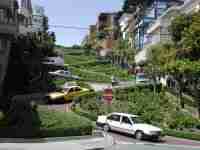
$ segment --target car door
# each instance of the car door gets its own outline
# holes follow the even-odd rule
[[[120,131],[120,126],[121,116],[119,115],[113,114],[107,117],[107,124],[110,126],[111,130],[118,131]]]
[[[129,118],[130,117],[124,116],[123,115],[120,123],[120,128],[121,132],[132,134],[133,134],[133,124]]]
[[[75,87],[74,90],[75,94],[74,92],[75,95],[73,96],[80,96],[82,93],[82,91],[80,87]]]

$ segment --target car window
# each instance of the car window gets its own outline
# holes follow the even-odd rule
[[[72,93],[74,91],[72,87],[69,91],[69,93]]]
[[[116,121],[120,122],[120,116],[118,115],[112,115],[108,117],[108,120]]]
[[[122,122],[123,123],[132,125],[130,124],[132,124],[129,118],[124,116],[123,115]]]
[[[76,87],[75,90],[77,92],[82,90],[78,87]]]
[[[63,74],[64,74],[64,71],[61,71],[58,73]]]

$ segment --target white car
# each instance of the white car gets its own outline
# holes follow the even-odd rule
[[[51,75],[60,77],[73,79],[78,80],[79,80],[79,77],[77,76],[72,75],[70,71],[62,70],[56,70],[58,71],[50,72],[48,73],[51,74]]]
[[[143,123],[138,116],[129,114],[121,113],[112,113],[106,116],[99,116],[97,121],[97,125],[103,127],[104,131],[106,131],[106,132],[111,130],[130,134],[135,136],[136,139],[141,140],[145,138],[149,138],[159,140],[161,136],[162,131],[163,130],[159,128],[148,124]]]

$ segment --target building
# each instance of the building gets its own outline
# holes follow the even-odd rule
[[[10,51],[11,41],[13,37],[17,35],[18,29],[18,22],[17,18],[18,2],[15,0],[0,0],[0,97],[2,94],[2,89],[3,83],[6,73],[8,61],[8,59]]]
[[[118,13],[101,13],[98,18],[97,25],[97,36],[98,42],[97,42],[99,53],[103,55],[104,56],[111,52],[114,44],[114,41],[117,40],[119,32],[118,27],[118,21],[119,17]]]
[[[125,13],[120,17],[119,22],[120,30],[122,38],[122,39],[127,41],[130,48],[134,48],[134,44],[133,41],[134,41],[133,37],[135,25],[135,21],[134,16],[133,14]]]
[[[97,26],[95,25],[90,25],[89,30],[88,44],[92,46],[92,48],[96,48],[96,44],[97,40],[96,37],[97,39]]]
[[[33,7],[33,11],[32,18],[33,16],[32,21],[32,31],[35,32],[39,32],[39,31],[43,32],[44,30],[45,12],[44,7],[38,5],[34,5]]]
[[[32,14],[33,10],[32,9],[32,5],[31,0],[21,0],[20,4],[19,15],[19,33],[22,34],[28,34],[26,33],[32,32],[32,18],[33,18]]]
[[[142,62],[146,60],[146,45],[148,45],[152,39],[156,40],[160,37],[149,34],[148,30],[152,25],[155,22],[166,12],[172,7],[175,7],[183,4],[183,0],[153,0],[151,4],[146,8],[147,9],[142,11],[144,11],[144,15],[136,22],[134,35],[135,47],[138,51],[135,58],[136,63],[138,63]],[[161,38],[168,39],[168,38],[169,37],[163,34]],[[162,32],[168,32],[163,30],[165,30],[166,29],[162,29]],[[135,15],[137,16],[138,11]],[[161,31],[157,31],[155,32],[159,32]]]
[[[186,0],[183,5],[177,6],[173,6],[170,8],[159,17],[156,21],[152,22],[149,27],[147,31],[148,40],[144,45],[144,47],[136,61],[137,62],[142,61],[140,60],[145,61],[147,58],[146,54],[149,47],[160,42],[167,42],[171,41],[171,37],[169,31],[169,27],[173,18],[178,14],[185,13],[187,14],[192,13],[199,10],[200,8],[200,0]]]

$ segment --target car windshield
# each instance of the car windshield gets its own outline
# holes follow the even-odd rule
[[[133,123],[138,124],[144,123],[144,122],[141,118],[137,117],[131,117],[131,118],[133,122]]]

